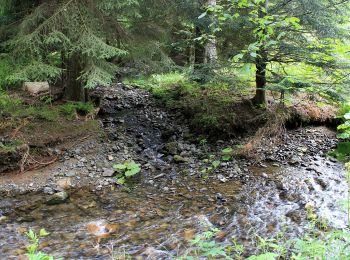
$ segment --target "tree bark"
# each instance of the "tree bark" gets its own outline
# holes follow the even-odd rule
[[[254,99],[253,97],[253,102],[255,105],[262,106],[266,105],[266,90],[265,92],[266,85],[267,79],[266,81],[267,56],[268,54],[266,49],[265,46],[261,45],[259,51],[258,49],[256,60],[255,58],[256,70],[256,93]],[[260,4],[259,8],[258,15],[259,18],[263,18],[267,15],[268,9],[268,0],[265,0],[265,2]],[[266,33],[265,29],[262,33]]]
[[[215,64],[217,61],[218,57],[217,50],[217,46],[216,39],[214,38],[210,38],[206,44],[205,47],[204,63],[213,64]],[[215,6],[217,3],[217,1],[215,0],[208,0],[207,3],[208,6]]]
[[[64,95],[67,100],[74,101],[80,101],[85,102],[87,97],[87,93],[82,84],[78,79],[80,75],[81,69],[81,64],[78,57],[76,55],[72,55],[74,56],[69,57],[66,63],[65,87]]]
[[[256,59],[256,93],[254,98],[253,99],[253,104],[261,106],[266,104],[266,93],[265,89],[266,85],[266,70],[267,66],[266,57],[266,52],[267,51],[263,50],[258,53],[258,57]]]

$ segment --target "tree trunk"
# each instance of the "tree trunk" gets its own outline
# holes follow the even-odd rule
[[[216,39],[214,38],[210,38],[205,46],[205,52],[204,63],[215,64],[217,61],[218,57],[217,50],[217,46]],[[217,3],[217,1],[215,0],[208,0],[207,3],[208,6],[215,6]]]
[[[67,62],[66,63],[65,87],[64,95],[67,100],[74,101],[80,101],[85,102],[87,97],[87,93],[82,84],[78,79],[80,75],[81,69],[81,65],[79,59],[76,55],[71,56],[73,57],[69,57]]]
[[[257,53],[257,57],[255,61],[256,67],[256,93],[254,99],[253,97],[253,102],[255,105],[262,106],[266,105],[266,93],[265,89],[267,80],[266,81],[267,56],[268,54],[266,48],[265,50],[265,46],[261,45],[259,50]],[[265,2],[260,4],[258,14],[259,18],[263,18],[267,15],[268,7],[268,0],[265,0]],[[264,29],[263,33],[266,34],[266,32]]]
[[[266,70],[267,66],[266,57],[266,53],[264,50],[258,53],[261,57],[257,57],[256,60],[256,93],[254,98],[253,99],[253,104],[261,106],[266,104],[266,95],[265,91],[266,83]]]
[[[189,63],[191,72],[193,72],[195,64],[195,58],[196,54],[195,56],[196,49],[195,42],[193,41],[191,41],[191,44],[189,50]],[[196,32],[196,28],[194,26],[192,33],[194,36]]]
[[[208,43],[205,46],[205,58],[204,63],[213,64],[215,64],[217,61],[218,56],[217,54],[216,39],[209,39]]]

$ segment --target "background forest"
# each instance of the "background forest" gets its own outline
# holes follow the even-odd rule
[[[204,84],[210,82],[219,81],[233,88],[257,86],[255,100],[258,105],[265,103],[265,89],[276,93],[289,94],[295,92],[317,93],[338,101],[345,92],[348,81],[349,55],[349,48],[347,43],[349,22],[347,1],[270,1],[189,1],[135,0],[119,1],[115,0],[89,1],[18,1],[2,0],[1,5],[1,88],[19,85],[25,81],[39,81],[48,80],[53,84],[64,86],[67,99],[85,100],[84,89],[91,89],[99,85],[108,85],[117,77],[121,78],[140,77],[158,73],[179,71],[189,79]]]

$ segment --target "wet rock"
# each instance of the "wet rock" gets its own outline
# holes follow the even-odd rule
[[[318,182],[316,183],[320,185],[323,190],[327,189],[328,185],[328,183],[324,180],[320,178],[315,178],[315,181]]]
[[[275,182],[275,184],[277,189],[282,190],[286,190],[286,186],[285,185],[282,181],[278,180]]]
[[[68,193],[64,191],[56,193],[51,196],[50,197],[47,201],[46,203],[49,205],[55,205],[60,204],[66,202],[66,201],[69,197]]]
[[[228,181],[228,179],[224,176],[221,174],[220,173],[217,177],[220,181],[224,183]]]
[[[44,187],[43,192],[43,193],[51,195],[55,192],[54,191],[51,187]]]
[[[303,218],[303,213],[300,212],[302,211],[298,211],[294,210],[296,211],[291,211],[286,214],[286,217],[290,218],[292,221],[298,224],[300,224]]]
[[[262,177],[267,179],[268,177],[269,176],[265,173],[262,173],[261,177],[262,175]]]
[[[70,188],[71,186],[72,188],[72,183],[71,178],[65,178],[58,180],[56,183],[58,187],[65,190]]]
[[[74,177],[77,175],[73,172],[69,172],[64,175],[67,177]]]
[[[295,165],[300,163],[301,161],[300,157],[296,156],[293,156],[292,158],[288,160],[288,163],[291,165]]]

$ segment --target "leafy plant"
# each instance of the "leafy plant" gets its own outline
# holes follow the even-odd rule
[[[40,229],[39,234],[36,234],[31,228],[26,234],[27,238],[30,240],[31,244],[30,244],[26,247],[27,251],[27,253],[26,255],[28,256],[29,260],[54,260],[54,257],[46,254],[46,253],[39,251],[38,251],[40,239],[49,235],[49,233],[44,229]]]
[[[345,122],[337,127],[337,128],[341,133],[336,136],[341,139],[349,139],[350,137],[350,111],[343,116],[345,120]]]
[[[141,165],[136,163],[133,161],[129,162],[126,162],[122,164],[114,164],[113,167],[115,170],[119,171],[119,173],[116,177],[118,185],[119,184],[124,184],[128,178],[130,178],[134,176],[141,171]]]
[[[186,260],[199,259],[192,256],[202,257],[200,256],[205,257],[208,259],[230,259],[225,250],[225,247],[217,243],[214,239],[215,235],[219,232],[219,229],[215,228],[213,228],[203,233],[198,235],[192,240],[190,240],[190,244],[192,247],[190,253],[189,253],[185,256],[180,257],[179,260]]]
[[[216,160],[212,162],[212,165],[214,168],[215,169],[219,167],[221,163],[219,160]]]
[[[233,149],[229,147],[222,150],[222,160],[225,161],[230,161],[232,158],[233,153]]]

